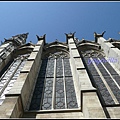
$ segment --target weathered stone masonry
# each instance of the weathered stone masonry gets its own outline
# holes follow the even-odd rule
[[[37,44],[26,43],[28,33],[16,35],[9,39],[5,39],[5,41],[1,44],[0,49],[0,118],[119,118],[120,116],[119,110],[120,102],[120,72],[119,63],[120,65],[119,47],[120,41],[112,39],[106,40],[103,38],[104,32],[101,34],[94,33],[95,41],[83,40],[85,39],[80,40],[75,37],[75,32],[66,34],[66,42],[59,42],[57,39],[55,42],[49,43],[46,42],[46,34],[42,36],[37,36],[38,41]],[[108,62],[100,62],[101,59],[107,59],[110,57],[116,58],[118,60],[115,64]],[[94,62],[95,58],[99,63]],[[87,63],[91,60],[90,64]]]

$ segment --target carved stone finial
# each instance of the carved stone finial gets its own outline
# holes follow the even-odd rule
[[[38,39],[38,42],[40,40],[44,40],[46,35],[45,33],[43,36],[40,36],[36,35]]]
[[[70,38],[71,37],[73,37],[76,32],[73,33],[69,32],[71,33],[66,34],[68,33],[65,33],[66,36]]]
[[[36,35],[38,40],[38,41],[43,40],[44,40],[44,45],[46,43],[45,36],[46,38],[46,34],[42,35],[44,36],[40,36]]]
[[[95,42],[97,42],[97,38],[99,37],[103,37],[103,36],[106,31],[103,31],[102,34],[98,34],[95,32],[94,31]]]
[[[65,32],[66,38],[67,43],[68,43],[68,39],[71,38],[75,39],[74,38],[74,34],[77,32],[71,33],[71,32],[67,34]]]
[[[20,34],[19,37],[20,37],[23,44],[27,43],[26,42],[26,38],[27,39],[29,33],[23,33],[25,34]]]

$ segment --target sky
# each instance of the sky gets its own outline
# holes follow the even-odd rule
[[[106,30],[106,34],[105,32],[104,37],[106,39],[112,38],[116,39],[120,39],[120,33],[119,35],[120,29],[120,2],[102,2],[104,1],[99,2],[95,1],[91,2],[83,1],[84,2],[76,1],[78,2],[71,1],[57,2],[53,1],[47,2],[49,1],[43,2],[37,1],[21,2],[9,1],[11,2],[2,1],[4,2],[0,2],[0,41],[4,41],[4,38],[8,39],[15,35],[25,33],[29,33],[27,40],[27,42],[33,41],[31,42],[35,44],[37,43],[37,39],[36,35],[41,36],[45,34],[46,34],[46,41],[47,43],[54,42],[56,39],[62,42],[66,42],[66,38],[65,33],[76,32],[74,37],[76,37],[80,40],[84,38],[86,40],[94,40],[94,32],[101,33]]]

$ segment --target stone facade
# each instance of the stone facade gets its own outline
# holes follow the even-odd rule
[[[80,40],[75,37],[75,32],[66,34],[66,43],[60,42],[57,40],[54,42],[47,44],[45,38],[46,34],[42,36],[37,36],[38,42],[35,44],[30,43],[26,43],[28,33],[16,35],[9,39],[5,39],[4,43],[1,44],[0,49],[0,118],[38,118],[36,119],[45,118],[77,118],[81,119],[86,118],[119,118],[120,100],[120,60],[119,47],[120,41],[112,39],[105,40],[103,36],[105,32],[101,34],[94,33],[95,41],[83,40],[85,39]]]

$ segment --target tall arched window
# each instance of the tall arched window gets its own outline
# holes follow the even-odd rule
[[[117,59],[115,58],[107,58],[102,54],[103,53],[95,50],[91,50],[87,51],[87,50],[83,52],[81,52],[82,54],[83,59],[93,80],[93,82],[98,90],[98,92],[100,96],[102,103],[105,106],[115,106],[120,104],[120,76],[115,70],[110,63],[115,63]]]
[[[19,56],[13,60],[13,61],[7,69],[2,75],[0,78],[0,104],[1,106],[5,98],[5,94],[7,94],[10,90],[14,84],[14,83],[17,79],[20,73],[20,72],[24,65],[29,55],[30,54],[25,54],[27,55],[23,55]]]
[[[74,86],[73,81],[69,59],[69,57],[65,54],[62,52],[54,52],[56,53],[49,54],[49,56],[45,58],[42,59],[42,63],[40,69],[37,79],[33,94],[30,105],[29,106],[29,110],[44,110],[63,109],[71,109],[78,108]]]

